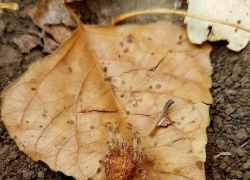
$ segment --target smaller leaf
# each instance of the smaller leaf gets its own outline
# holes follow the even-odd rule
[[[71,28],[75,28],[77,25],[75,21],[71,16],[71,15],[61,1],[57,0],[38,0],[35,5],[27,8],[27,12],[32,19],[34,23],[38,26],[44,31],[52,36],[56,42],[61,44],[63,43],[71,36],[72,32]]]
[[[243,49],[247,44],[249,40],[250,33],[233,27],[227,26],[221,24],[204,21],[188,18],[184,19],[187,26],[188,35],[189,39],[192,43],[201,44],[205,41],[209,40],[210,41],[217,41],[224,40],[228,41],[228,48],[234,51],[239,51]],[[239,0],[219,0],[221,1],[213,0],[189,0],[188,3],[189,3],[188,8],[188,13],[200,15],[211,18],[225,21],[247,27],[250,27],[250,8],[249,10],[250,4],[250,0],[241,1]]]

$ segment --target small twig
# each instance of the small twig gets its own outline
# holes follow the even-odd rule
[[[234,153],[233,152],[233,156],[242,148],[247,145],[250,141],[250,139],[244,143],[239,147],[238,147]]]
[[[137,11],[126,13],[114,18],[112,18],[112,24],[114,25],[119,23],[120,22],[125,20],[125,19],[140,15],[160,14],[166,14],[179,15],[184,17],[188,17],[200,20],[205,21],[222,24],[225,25],[237,28],[245,31],[250,32],[250,28],[245,27],[234,23],[226,22],[228,21],[219,20],[208,17],[201,16],[196,14],[189,13],[185,11],[182,11],[174,9],[149,9],[147,10]]]
[[[13,10],[17,11],[19,9],[19,5],[16,3],[0,3],[0,9],[6,9]]]
[[[229,156],[233,155],[229,152],[221,152],[217,155],[213,156],[214,161],[215,160],[219,158],[221,156]]]

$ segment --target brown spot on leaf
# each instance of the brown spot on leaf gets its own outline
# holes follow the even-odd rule
[[[158,83],[155,87],[156,89],[160,89],[161,87],[160,83],[159,85]]]
[[[97,170],[97,174],[98,174],[102,171],[101,168],[98,168]]]
[[[126,114],[129,115],[131,113],[128,111],[126,111]]]
[[[127,48],[122,52],[127,53],[129,52],[129,49]]]
[[[68,73],[72,73],[72,68],[70,67],[68,67]]]
[[[112,90],[117,89],[117,87],[115,85],[111,85]]]
[[[185,116],[184,116],[180,118],[182,119],[180,120],[184,120],[185,118]]]
[[[91,125],[90,128],[91,129],[95,129],[95,126]]]
[[[121,83],[123,86],[125,83],[125,81],[123,79]]]
[[[241,24],[241,20],[239,20],[238,19],[237,24]]]
[[[129,43],[133,43],[133,36],[130,34],[128,37],[127,42]]]
[[[177,121],[177,125],[180,125],[182,123],[178,122]]]
[[[183,42],[179,42],[176,44],[180,46],[182,43]]]
[[[148,160],[147,163],[150,167],[153,167],[155,164],[154,160]]]
[[[182,40],[182,35],[180,35],[179,38],[179,40]]]
[[[169,49],[169,53],[172,53],[174,51],[170,50]]]
[[[149,90],[152,90],[154,88],[151,86],[149,86]]]
[[[176,168],[174,169],[174,173],[180,173],[180,169]]]
[[[195,110],[195,106],[192,106],[192,110],[194,111]]]
[[[45,119],[47,116],[46,114],[42,114],[42,115]]]
[[[148,40],[151,41],[153,39],[150,37],[148,37]]]
[[[31,88],[32,91],[36,91],[36,88],[34,87]]]
[[[123,47],[123,43],[121,41],[120,45]]]
[[[108,77],[104,78],[104,81],[111,82],[112,78],[111,77]]]
[[[196,164],[200,170],[203,170],[203,162],[199,161],[196,163]]]
[[[74,125],[76,123],[72,120],[68,120],[67,123],[67,124],[71,125]]]
[[[124,97],[124,93],[123,92],[120,96],[122,99]]]
[[[194,151],[191,149],[189,149],[188,153],[192,153]]]
[[[138,106],[138,104],[136,102],[134,105],[133,103],[133,107],[137,108]]]
[[[154,54],[152,51],[151,55],[153,56]]]
[[[103,69],[104,72],[107,72],[107,69],[109,68],[105,67]]]

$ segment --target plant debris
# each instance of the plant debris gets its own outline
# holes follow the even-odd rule
[[[29,54],[32,49],[38,46],[42,46],[42,43],[40,38],[35,36],[27,35],[23,35],[20,37],[14,37],[13,41],[17,46],[18,44],[18,46],[22,53],[27,53]]]

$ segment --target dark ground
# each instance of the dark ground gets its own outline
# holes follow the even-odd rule
[[[225,43],[212,43],[213,49],[211,56],[214,72],[212,76],[213,84],[211,91],[214,101],[210,111],[211,123],[207,130],[208,134],[206,174],[207,180],[250,180],[250,121],[250,45],[239,53],[235,53],[226,49]],[[29,34],[29,29],[34,27],[33,23],[27,15],[24,10],[29,4],[34,4],[35,0],[14,0],[11,2],[17,2],[21,7],[19,12],[15,12],[5,11],[0,20],[0,30],[5,26],[4,35],[0,32],[0,93],[9,84],[27,70],[28,65],[38,59],[44,56],[40,48],[33,49],[30,54],[22,54],[18,48],[13,42],[13,37],[25,34]],[[13,140],[9,136],[2,122],[0,120],[0,180],[28,180],[32,179],[61,180],[69,180],[74,179],[52,171],[44,164],[40,162],[35,162],[18,150],[18,148]],[[96,0],[97,4],[88,1],[74,4],[73,7],[77,7],[77,13],[82,15],[81,18],[84,23],[99,24],[106,24],[109,19],[110,13],[106,13],[113,7],[107,5],[111,0],[105,2]],[[213,160],[213,156],[220,152],[231,152],[234,156],[220,156],[217,160]],[[103,11],[99,12],[97,5],[103,6]],[[240,146],[248,141],[249,143],[237,150]],[[149,3],[144,3],[145,7],[152,5]],[[152,22],[159,17],[154,16]]]

